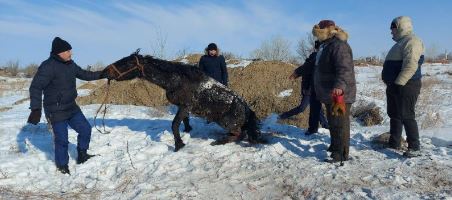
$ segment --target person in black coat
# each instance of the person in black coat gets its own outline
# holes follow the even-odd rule
[[[215,43],[211,43],[206,47],[205,51],[205,55],[202,56],[199,61],[199,66],[202,71],[209,76],[226,86],[228,86],[228,74],[226,66],[225,58],[221,55],[219,54],[219,50],[216,44]]]
[[[322,104],[316,99],[316,94],[313,88],[313,77],[312,77],[315,65],[315,61],[318,49],[320,45],[320,41],[315,41],[314,50],[309,56],[306,60],[304,64],[294,70],[289,79],[293,80],[299,77],[302,77],[302,97],[300,105],[286,112],[282,113],[279,117],[281,119],[286,119],[294,115],[296,115],[304,111],[309,104],[310,106],[309,121],[309,125],[308,129],[304,134],[309,135],[316,133],[319,127],[319,121],[323,128],[328,128],[328,123],[326,118],[321,108]]]
[[[91,157],[87,152],[89,146],[91,135],[91,126],[76,103],[77,92],[76,87],[76,78],[89,81],[108,77],[107,73],[101,71],[93,72],[84,70],[75,63],[72,59],[71,45],[66,41],[56,36],[52,43],[52,49],[49,58],[41,63],[36,74],[33,79],[29,88],[30,96],[30,106],[31,112],[27,122],[35,125],[40,122],[42,106],[44,110],[45,115],[52,127],[54,133],[55,153],[55,162],[58,170],[64,174],[69,174],[68,161],[69,161],[68,150],[68,125],[78,133],[77,142],[78,140],[77,149],[78,153],[77,164],[83,163]],[[41,98],[44,94],[44,99]]]

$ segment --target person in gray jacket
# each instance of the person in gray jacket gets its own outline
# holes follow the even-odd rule
[[[419,96],[421,87],[421,68],[424,58],[423,56],[424,48],[423,42],[413,33],[413,28],[410,17],[405,16],[401,16],[393,19],[390,27],[393,40],[396,42],[387,54],[383,67],[382,74],[382,79],[387,86],[386,90],[387,100],[387,112],[390,119],[390,138],[388,144],[389,148],[399,149],[401,144],[402,127],[404,127],[407,137],[408,149],[403,155],[407,157],[415,157],[420,155],[420,150],[419,133],[417,123],[415,119],[415,105]]]
[[[314,26],[312,32],[315,37],[322,43],[316,56],[316,60],[314,74],[314,86],[318,101],[326,105],[327,115],[331,138],[331,144],[328,149],[331,153],[331,159],[327,159],[328,162],[336,162],[348,160],[349,156],[350,124],[350,108],[356,97],[356,85],[353,60],[352,50],[347,42],[348,34],[331,20],[323,20]]]

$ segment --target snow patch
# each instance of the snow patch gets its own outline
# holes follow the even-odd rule
[[[293,91],[293,89],[287,89],[289,90],[285,90],[279,93],[277,96],[283,98],[283,97],[287,97],[291,95]]]
[[[246,67],[254,61],[250,60],[241,60],[240,63],[236,64],[227,64],[227,67],[230,68],[245,67]]]

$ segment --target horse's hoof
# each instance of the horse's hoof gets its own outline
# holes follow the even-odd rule
[[[175,148],[174,152],[175,151],[176,152],[185,146],[186,145],[182,142],[180,143],[176,143]]]
[[[223,145],[229,142],[230,141],[226,140],[222,139],[224,140],[217,140],[211,143],[210,145],[214,146],[217,145]]]

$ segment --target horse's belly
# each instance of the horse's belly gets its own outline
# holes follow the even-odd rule
[[[208,119],[206,120],[217,122],[221,126],[229,130],[233,130],[243,125],[245,120],[245,106],[243,102],[237,96],[230,92],[225,90],[208,90],[198,93],[196,98],[199,101],[194,101],[190,107],[190,112],[195,115]]]

